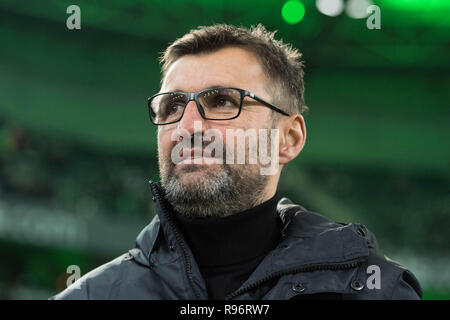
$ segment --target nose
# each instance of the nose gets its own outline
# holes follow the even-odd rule
[[[197,127],[198,129],[198,125],[201,124],[202,129],[202,133],[203,133],[205,126],[204,120],[200,113],[198,109],[195,101],[190,101],[186,106],[184,112],[184,113],[179,123],[178,128],[180,129],[187,130],[191,136],[195,133]],[[197,126],[193,126],[196,124],[197,122]]]

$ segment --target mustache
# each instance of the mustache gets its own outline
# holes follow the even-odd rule
[[[195,149],[196,150],[201,150],[201,155],[205,154],[204,153],[206,148],[210,145],[215,142],[216,137],[214,136],[211,137],[210,141],[205,140],[203,132],[194,132],[190,137],[190,141],[184,141],[184,137],[180,136],[177,142],[172,146],[171,152],[175,148],[180,144],[187,144],[188,147],[184,148],[181,148],[181,153],[184,150],[192,150],[193,153]],[[222,149],[223,155],[226,155],[226,151],[227,147],[226,143],[222,138]],[[211,157],[215,157],[216,150],[214,148],[211,153]]]
[[[241,129],[233,130],[226,129],[226,139],[220,130],[218,133],[211,133],[209,128],[205,133],[201,130],[196,130],[192,135],[185,130],[180,133],[174,132],[171,138],[174,144],[170,152],[172,167],[181,163],[190,164],[222,164],[226,163],[230,165],[256,166],[260,168],[262,174],[273,174],[278,168],[278,146],[277,141],[279,132],[278,129],[272,129],[262,128],[256,133],[255,129],[245,131]]]
[[[220,151],[216,153],[216,149],[214,148],[208,152],[205,152],[205,149],[213,143],[215,142],[216,137],[213,136],[210,140],[205,140],[203,132],[196,132],[191,135],[186,142],[187,137],[180,136],[176,143],[172,146],[170,154],[165,158],[165,164],[164,166],[168,176],[177,178],[178,174],[174,171],[177,164],[172,158],[173,149],[177,148],[181,144],[186,144],[186,148],[180,148],[179,155],[181,158],[184,151],[190,153],[192,159],[194,159],[199,153],[201,157],[206,153],[210,153],[206,156],[214,158],[219,153],[220,157]],[[224,163],[218,164],[224,171],[227,176],[232,176],[232,171],[230,165],[223,162]],[[183,169],[185,173],[189,172],[193,172],[197,170],[196,166],[188,166]],[[226,155],[226,151],[227,147],[225,142],[226,141],[222,140],[222,157]],[[194,149],[198,153],[194,156]]]

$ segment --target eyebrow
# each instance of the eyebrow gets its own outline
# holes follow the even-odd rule
[[[236,86],[225,85],[221,84],[223,85],[213,85],[206,88],[204,88],[200,90],[197,91],[199,91],[211,89],[220,88],[236,88]],[[167,92],[188,92],[181,89],[176,88],[176,89],[169,91],[164,91]]]

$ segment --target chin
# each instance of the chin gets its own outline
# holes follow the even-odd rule
[[[181,173],[198,172],[202,172],[212,170],[217,170],[223,166],[221,164],[213,163],[201,163],[195,164],[197,163],[183,162],[182,162],[176,165],[175,166],[175,170],[176,170]]]
[[[184,184],[193,184],[193,183],[197,184],[201,181],[215,176],[219,172],[217,171],[223,170],[222,165],[216,164],[180,164],[175,167],[175,172],[178,177],[179,181]]]

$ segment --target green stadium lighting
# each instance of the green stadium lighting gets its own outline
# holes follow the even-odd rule
[[[450,2],[447,0],[430,0],[426,1],[420,0],[386,0],[382,3],[386,3],[390,7],[407,10],[414,11],[427,10],[431,10],[448,9],[450,6]]]
[[[303,18],[305,14],[305,7],[303,3],[301,1],[297,0],[289,0],[283,5],[281,13],[283,19],[286,23],[291,24],[295,24],[300,22]]]
[[[424,22],[431,26],[442,27],[450,27],[450,0],[429,0],[425,1],[421,0],[383,0],[382,5],[382,9],[385,8],[388,10],[396,11],[405,17],[403,20],[407,22],[413,22],[417,23]]]

